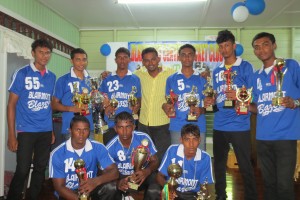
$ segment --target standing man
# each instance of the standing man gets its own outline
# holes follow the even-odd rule
[[[158,51],[154,48],[150,47],[142,50],[142,59],[143,67],[136,71],[135,74],[140,78],[142,90],[142,94],[140,114],[138,128],[139,131],[147,133],[150,136],[158,150],[157,155],[159,161],[161,161],[163,155],[171,143],[169,127],[170,120],[165,114],[161,107],[161,106],[165,101],[165,95],[166,81],[169,76],[175,72],[173,69],[167,68],[159,67],[160,57],[158,57]]]
[[[69,127],[71,120],[74,116],[77,112],[77,114],[85,112],[85,111],[75,105],[72,101],[74,94],[74,90],[77,89],[73,87],[77,85],[78,93],[81,94],[86,87],[89,94],[91,90],[91,86],[88,84],[88,80],[90,77],[86,69],[88,62],[87,53],[82,49],[78,48],[71,51],[70,57],[71,57],[70,61],[73,65],[70,70],[70,72],[64,75],[57,80],[55,88],[55,92],[52,101],[52,106],[53,110],[62,112],[62,138],[57,139],[62,142],[66,140],[70,137],[69,132]],[[89,114],[86,116],[90,122],[90,124],[93,124],[92,117],[92,112],[89,108]],[[94,126],[91,126],[92,131]]]
[[[118,171],[116,166],[109,154],[108,151],[104,145],[98,142],[88,139],[90,131],[90,122],[86,117],[79,115],[74,117],[73,117],[70,123],[70,139],[60,145],[52,151],[49,164],[49,177],[52,178],[54,188],[56,192],[55,193],[60,199],[77,200],[78,198],[78,192],[81,194],[85,193],[93,199],[101,199],[114,200],[115,182],[111,182],[118,178]],[[79,181],[74,164],[77,159],[82,159],[86,164],[80,168],[84,175],[86,175],[86,180]],[[98,172],[98,165],[102,171],[101,175],[97,176]]]
[[[230,145],[232,144],[244,182],[245,194],[245,199],[253,200],[257,199],[255,180],[251,163],[251,146],[250,123],[250,114],[238,115],[234,107],[230,108],[224,108],[224,103],[226,99],[235,101],[236,97],[236,88],[240,88],[244,85],[246,88],[250,88],[251,79],[250,78],[253,73],[252,65],[246,61],[236,57],[235,52],[236,45],[234,36],[229,30],[223,30],[218,33],[218,36],[216,41],[219,47],[219,51],[224,59],[223,63],[213,71],[213,88],[217,91],[216,100],[209,96],[205,100],[205,107],[216,103],[219,110],[215,113],[214,118],[213,143],[214,165],[216,199],[219,200],[227,199],[226,190],[226,167]],[[229,80],[226,80],[223,75],[227,73],[236,74],[230,82],[233,88],[229,88],[226,84]]]
[[[179,52],[178,60],[182,63],[182,68],[180,72],[177,72],[169,77],[167,80],[166,89],[166,95],[170,95],[170,91],[174,92],[178,97],[178,101],[173,108],[172,105],[165,103],[162,106],[165,113],[169,116],[175,113],[176,117],[170,120],[171,142],[173,144],[178,144],[180,141],[181,135],[180,131],[184,124],[190,123],[187,121],[187,115],[190,113],[196,117],[195,122],[190,122],[191,123],[199,126],[201,131],[201,139],[200,148],[205,150],[205,143],[206,121],[204,113],[204,110],[201,106],[201,102],[204,98],[202,91],[206,82],[206,80],[200,76],[198,72],[194,71],[193,67],[193,63],[195,59],[195,54],[196,52],[195,47],[189,44],[185,44],[179,48],[178,54]],[[186,100],[194,85],[197,88],[196,93],[196,98],[199,100],[196,106],[189,107],[186,102]]]
[[[274,65],[274,61],[276,60],[275,51],[277,47],[274,35],[270,33],[263,32],[256,35],[251,42],[254,49],[254,53],[263,64],[262,68],[255,73],[253,79],[253,105],[250,109],[257,114],[256,136],[257,144],[257,153],[261,169],[264,185],[264,199],[269,200],[278,199],[291,200],[295,200],[293,176],[296,164],[297,142],[300,138],[300,108],[300,67],[297,61],[290,59],[285,59],[285,65],[280,66],[281,69]],[[280,70],[283,74],[282,89],[283,97],[279,100],[283,101],[277,105],[272,105],[272,98],[276,96],[277,87],[276,80]]]
[[[128,70],[128,65],[130,62],[130,53],[128,49],[121,47],[116,51],[115,56],[115,61],[117,65],[117,70],[109,75],[101,84],[100,91],[104,93],[110,100],[115,99],[118,101],[118,105],[116,109],[111,106],[113,105],[106,103],[108,102],[104,103],[105,115],[105,120],[108,124],[109,128],[108,132],[104,133],[103,138],[104,144],[107,144],[111,139],[117,135],[114,129],[114,120],[108,117],[113,113],[117,114],[124,111],[131,113],[133,112],[136,114],[140,108],[141,88],[140,81],[138,77]],[[130,106],[128,102],[128,96],[131,92],[134,86],[136,90],[135,96],[137,99],[137,104],[133,107]]]
[[[21,199],[22,193],[32,160],[34,166],[32,174],[28,198],[33,200],[38,199],[42,184],[45,179],[45,171],[49,156],[51,143],[54,143],[54,136],[52,133],[52,110],[50,105],[55,83],[56,77],[53,73],[48,70],[46,66],[50,59],[52,51],[52,46],[46,39],[38,39],[32,43],[32,55],[34,59],[33,63],[22,68],[16,71],[12,78],[12,82],[9,88],[9,97],[7,109],[8,135],[7,145],[9,150],[17,153],[17,164],[15,173],[11,183],[7,198],[9,200],[15,199],[17,200]]]

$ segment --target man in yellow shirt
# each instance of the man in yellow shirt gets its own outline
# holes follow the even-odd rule
[[[142,50],[142,61],[143,67],[142,67],[134,73],[140,78],[142,92],[141,105],[139,121],[138,130],[146,133],[150,136],[158,150],[157,155],[160,162],[162,157],[171,143],[169,128],[169,119],[161,107],[162,104],[166,102],[165,97],[166,80],[169,76],[175,72],[173,69],[167,68],[159,67],[160,58],[158,57],[158,53],[155,48],[150,47]]]

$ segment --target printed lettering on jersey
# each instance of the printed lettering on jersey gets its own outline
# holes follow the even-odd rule
[[[257,89],[261,91],[262,91],[263,88],[262,87],[261,79],[259,77],[257,80]]]
[[[284,110],[285,108],[282,106],[273,106],[272,104],[272,100],[275,95],[276,92],[269,92],[265,93],[259,94],[258,99],[258,103],[257,110],[258,108],[258,113],[263,116],[266,116],[273,112],[280,112]],[[283,91],[283,96],[285,96],[286,91]]]
[[[177,180],[177,181],[179,185],[180,186],[176,189],[181,192],[185,192],[195,190],[198,184],[198,180],[196,179],[192,179],[181,177],[180,176]]]
[[[28,109],[35,112],[39,111],[43,109],[48,109],[48,108],[50,104],[51,96],[49,93],[39,92],[29,91],[28,95],[28,99],[29,99],[27,103]],[[31,77],[26,77],[29,78]]]

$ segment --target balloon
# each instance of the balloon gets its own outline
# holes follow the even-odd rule
[[[245,6],[245,3],[243,2],[238,2],[234,4],[231,9],[231,14],[232,16],[234,11],[237,7],[241,6]]]
[[[236,44],[236,47],[235,52],[236,56],[241,56],[242,55],[244,50],[242,45],[240,44]]]
[[[234,21],[239,22],[243,22],[247,20],[249,13],[248,9],[244,6],[239,6],[235,8],[232,15],[234,20]]]
[[[103,56],[108,56],[111,52],[111,47],[107,44],[103,44],[100,49],[100,51]]]
[[[264,11],[266,4],[265,6],[265,1],[263,0],[246,0],[245,5],[248,9],[250,14],[254,15],[258,15],[262,13]]]

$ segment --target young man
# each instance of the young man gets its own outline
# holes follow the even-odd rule
[[[142,50],[142,59],[143,67],[134,72],[140,78],[142,90],[142,94],[140,114],[138,128],[139,131],[147,133],[150,136],[158,150],[157,155],[160,162],[163,156],[163,155],[171,143],[169,127],[170,120],[165,114],[161,107],[161,106],[165,101],[165,94],[166,82],[167,78],[175,72],[175,71],[169,68],[165,68],[159,67],[160,58],[158,57],[158,53],[155,48],[150,47]]]
[[[147,134],[140,132],[134,131],[135,127],[133,118],[131,114],[127,112],[120,112],[115,118],[115,126],[114,128],[118,135],[110,141],[107,147],[110,154],[114,160],[118,167],[120,173],[120,177],[117,183],[117,193],[114,199],[121,199],[122,195],[129,189],[129,175],[134,183],[138,184],[140,189],[146,188],[144,195],[144,200],[150,200],[159,199],[159,190],[155,190],[155,172],[158,167],[158,160],[156,154],[157,151],[151,139]],[[145,141],[147,141],[146,148],[148,149],[149,157],[149,162],[145,168],[134,171],[134,167],[132,164],[131,156],[132,152],[138,148],[139,146],[144,145]]]
[[[69,138],[69,127],[71,119],[73,118],[75,113],[80,113],[84,111],[73,103],[72,99],[74,95],[74,84],[76,84],[79,93],[80,95],[85,87],[88,91],[89,94],[91,90],[91,86],[88,84],[88,80],[90,77],[86,69],[88,62],[87,53],[82,49],[79,48],[72,50],[70,55],[71,59],[70,60],[73,66],[71,67],[70,72],[64,75],[57,80],[55,88],[55,92],[52,101],[52,106],[54,110],[62,112],[62,138],[57,139],[62,142]],[[92,112],[90,108],[88,116],[87,114],[86,116],[92,125]],[[93,130],[93,126],[91,126],[91,130]]]
[[[250,114],[240,115],[237,114],[235,108],[223,108],[225,99],[232,100],[236,100],[236,88],[240,88],[244,85],[247,89],[250,88],[251,78],[250,78],[253,73],[252,65],[246,61],[236,57],[235,52],[236,45],[234,36],[229,30],[223,30],[218,33],[217,41],[220,53],[224,59],[223,63],[213,71],[213,88],[217,91],[216,100],[208,96],[205,100],[205,106],[216,104],[219,110],[214,116],[213,145],[214,163],[215,185],[215,189],[218,200],[222,200],[227,198],[226,191],[226,166],[230,144],[232,144],[244,182],[245,194],[245,199],[257,199],[256,185],[253,170],[251,163],[251,147],[250,124]],[[226,84],[227,80],[222,76],[227,73],[236,74],[231,83],[233,88],[229,89]]]
[[[32,55],[34,59],[33,63],[22,68],[16,71],[12,78],[12,82],[9,88],[9,98],[7,108],[8,138],[7,145],[9,150],[17,153],[17,166],[8,194],[7,199],[21,199],[22,193],[32,160],[34,165],[28,197],[30,199],[38,199],[42,184],[45,178],[45,170],[49,157],[51,143],[54,143],[54,135],[52,135],[52,110],[50,106],[51,98],[53,93],[56,76],[48,70],[46,66],[50,59],[52,51],[52,46],[47,40],[39,39],[32,43]]]
[[[178,54],[179,52],[178,60],[180,60],[182,65],[181,71],[176,73],[172,75],[167,79],[166,90],[166,95],[170,95],[171,89],[178,97],[178,101],[175,105],[175,109],[172,105],[165,103],[161,106],[167,115],[172,115],[175,111],[176,117],[170,120],[171,142],[173,144],[178,144],[180,139],[180,131],[182,126],[188,123],[187,119],[187,115],[190,113],[196,117],[196,122],[189,122],[197,125],[200,127],[202,140],[200,146],[201,149],[205,149],[205,142],[206,122],[203,108],[201,106],[201,102],[204,98],[202,91],[206,82],[206,80],[200,76],[198,72],[194,71],[193,67],[193,63],[195,59],[195,54],[196,52],[195,47],[189,44],[185,44],[179,48]],[[196,106],[189,107],[186,101],[189,94],[192,90],[193,86],[196,87],[196,98],[200,101],[198,101]]]
[[[181,200],[190,199],[195,199],[197,193],[200,189],[200,185],[206,183],[211,184],[213,183],[213,179],[211,162],[211,158],[208,153],[198,148],[201,140],[200,135],[200,131],[198,126],[193,124],[187,124],[182,127],[181,132],[180,144],[171,145],[165,154],[159,169],[157,176],[157,180],[159,184],[163,187],[167,182],[170,178],[167,171],[169,165],[174,164],[179,164],[182,169],[182,175],[177,180],[178,184],[179,184],[177,189],[176,194],[170,194],[171,199]]]
[[[111,181],[118,179],[118,173],[117,168],[104,145],[98,142],[88,139],[90,131],[90,122],[86,117],[80,115],[73,117],[70,123],[70,132],[71,138],[66,141],[52,151],[49,163],[49,177],[52,178],[54,188],[59,199],[78,200],[78,192],[81,194],[85,193],[93,199],[114,199],[113,197],[115,189],[115,182]],[[77,159],[82,159],[85,163],[84,169],[87,179],[79,182],[74,163]],[[97,176],[98,170],[100,167],[102,171],[101,176]]]
[[[291,200],[295,200],[293,176],[296,164],[297,142],[300,138],[300,111],[299,107],[300,93],[300,67],[297,61],[290,59],[285,59],[285,64],[280,71],[283,73],[282,90],[283,95],[282,102],[277,106],[272,104],[272,98],[275,97],[277,89],[276,76],[277,67],[273,65],[276,58],[275,51],[277,47],[274,35],[270,33],[263,32],[256,35],[251,42],[254,49],[254,54],[262,61],[263,67],[255,73],[253,79],[253,100],[254,104],[251,108],[253,112],[257,113],[256,135],[257,145],[257,153],[261,169],[264,185],[264,199],[268,200],[275,199],[280,199]]]
[[[123,111],[133,113],[131,112],[137,113],[140,107],[141,89],[140,81],[138,77],[128,70],[128,65],[130,61],[130,53],[128,49],[121,47],[116,51],[115,56],[115,61],[117,65],[117,70],[109,75],[101,84],[100,91],[104,93],[110,100],[115,99],[118,101],[118,105],[116,109],[109,104],[104,105],[105,113],[105,121],[108,123],[109,129],[103,136],[104,144],[106,144],[113,138],[117,135],[114,129],[114,120],[108,117],[113,113],[117,114]],[[136,90],[135,96],[138,100],[137,104],[133,108],[129,105],[128,100],[128,96],[132,90],[135,86]]]

